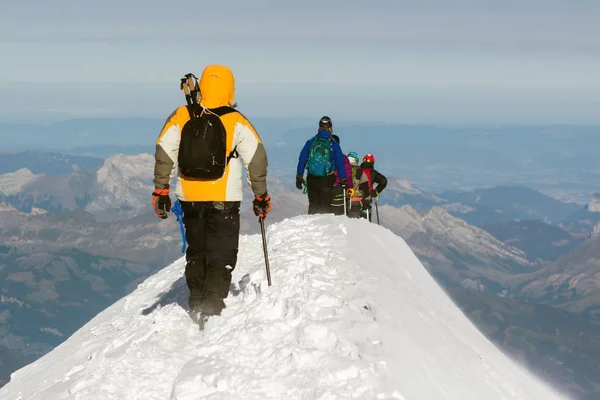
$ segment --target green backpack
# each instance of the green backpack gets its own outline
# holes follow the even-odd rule
[[[332,143],[331,139],[323,139],[315,136],[312,142],[309,150],[309,154],[307,159],[306,168],[308,172],[308,175],[319,177],[325,177],[331,175],[334,170],[334,162],[332,158],[332,151],[331,147]]]

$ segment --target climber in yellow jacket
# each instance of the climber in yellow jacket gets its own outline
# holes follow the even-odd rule
[[[175,195],[181,204],[187,244],[185,276],[190,293],[189,300],[190,310],[207,316],[220,314],[225,305],[223,300],[227,297],[237,259],[240,224],[239,210],[242,197],[242,168],[246,170],[249,184],[255,196],[253,206],[256,216],[266,217],[271,207],[266,181],[268,162],[266,152],[260,137],[252,125],[234,106],[235,83],[233,73],[227,66],[209,65],[204,69],[199,82],[199,103],[202,115],[212,114],[212,118],[218,117],[225,131],[225,149],[229,155],[223,174],[215,179],[202,179],[192,176],[186,176],[181,166],[180,150],[186,154],[197,154],[181,148],[183,142],[182,137],[185,128],[190,129],[190,110],[187,105],[179,107],[169,116],[156,142],[153,203],[155,211],[160,218],[167,218],[171,205],[170,194],[170,183],[177,170]]]

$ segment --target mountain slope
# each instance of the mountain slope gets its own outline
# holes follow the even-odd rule
[[[576,212],[575,212],[563,221],[561,223],[561,227],[572,232],[580,232],[591,233],[600,221],[600,194],[594,192],[586,205]]]
[[[260,236],[241,237],[239,262],[223,316],[210,319],[204,332],[200,332],[187,316],[184,306],[187,292],[182,276],[183,258],[148,279],[132,293],[104,311],[46,356],[13,374],[12,381],[0,390],[0,397],[18,400],[57,398],[116,399],[331,399],[336,398],[391,399],[457,398],[464,399],[555,399],[562,398],[506,357],[483,336],[448,298],[423,267],[404,241],[387,230],[362,220],[350,220],[327,216],[300,216],[268,227],[268,235],[274,286],[266,286]]]
[[[572,251],[524,279],[526,282],[521,289],[528,298],[540,302],[545,302],[571,311],[588,313],[591,320],[600,321],[600,231]]]
[[[2,174],[0,174],[0,196],[8,196],[17,194],[27,184],[41,177],[41,175],[33,174],[30,170],[26,168],[22,168],[13,172]]]
[[[403,238],[410,246],[420,259],[441,282],[448,286],[456,285],[498,293],[505,289],[504,282],[508,276],[535,271],[536,266],[527,260],[525,253],[496,239],[490,234],[451,215],[441,207],[435,207],[424,213],[418,213],[414,208],[407,206],[397,208],[386,206],[380,206],[381,223]]]
[[[569,392],[573,400],[598,400],[600,396],[600,377],[598,373],[598,361],[600,357],[600,325],[596,324],[587,315],[574,313],[548,305],[525,302],[520,300],[503,297],[484,292],[476,292],[460,288],[447,291],[453,300],[488,338],[514,359],[526,365],[532,370],[556,383]]]
[[[119,154],[106,159],[104,165],[98,169],[96,176],[95,188],[97,192],[94,199],[86,206],[86,210],[91,211],[95,211],[118,208],[123,209],[132,209],[145,205],[139,201],[148,197],[147,193],[152,191],[154,187],[152,180],[155,160],[153,155],[147,153],[143,153],[133,156],[127,156],[123,154]]]
[[[491,234],[500,241],[523,250],[531,262],[540,261],[545,262],[554,260],[576,248],[586,239],[580,235],[577,236],[555,225],[551,225],[539,220],[520,220],[488,225],[483,226],[483,229]]]
[[[130,156],[120,154],[107,158],[100,167],[88,170],[74,171],[60,175],[34,175],[28,169],[23,169],[16,172],[0,175],[0,198],[22,211],[29,212],[32,207],[40,208],[50,212],[59,213],[70,211],[80,208],[84,208],[90,212],[129,210],[147,206],[148,193],[152,191],[154,186],[152,182],[154,158],[151,154],[144,153]]]
[[[461,217],[471,224],[478,226],[516,219],[535,219],[546,220],[550,223],[558,223],[581,208],[578,204],[570,203],[564,203],[531,188],[519,186],[498,186],[498,187],[453,191],[447,191],[439,194],[438,196],[452,203],[461,203],[476,208],[471,213],[464,213]]]
[[[27,168],[34,174],[45,174],[50,176],[67,174],[76,171],[83,171],[96,168],[102,165],[103,161],[101,158],[87,157],[48,152],[23,151],[17,152],[4,152],[0,153],[0,174],[4,174]],[[27,139],[29,145],[35,141],[29,136]]]

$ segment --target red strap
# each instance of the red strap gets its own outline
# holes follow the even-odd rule
[[[169,189],[156,189],[153,193],[154,196],[158,196],[167,195],[169,194]]]
[[[365,168],[367,169],[363,169],[363,171],[367,177],[368,178],[369,188],[371,190],[373,190],[373,186],[371,178],[371,174],[372,170],[371,168]]]

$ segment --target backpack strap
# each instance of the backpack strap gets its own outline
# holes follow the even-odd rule
[[[238,111],[234,108],[229,106],[222,106],[212,109],[206,109],[210,112],[220,117],[233,112],[237,112]]]
[[[228,106],[220,106],[220,107],[212,109],[206,109],[211,113],[216,115],[219,117],[221,117],[227,114],[234,112],[238,112],[235,108]],[[226,162],[228,165],[232,158],[238,158],[239,154],[236,149],[237,147],[236,145],[232,150],[227,157]]]
[[[238,147],[236,146],[229,154],[226,161],[227,163],[228,164],[232,158],[238,158],[239,156],[239,155],[236,149]]]

